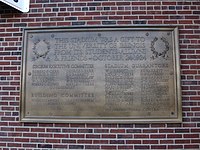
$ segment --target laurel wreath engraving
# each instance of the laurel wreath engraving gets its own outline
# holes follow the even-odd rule
[[[158,39],[156,36],[153,40],[152,42],[151,40],[151,50],[153,53],[152,57],[150,58],[154,60],[155,59],[159,57],[161,57],[165,59],[169,58],[168,57],[167,53],[169,50],[169,44],[167,40],[163,37],[162,36],[161,41],[163,41],[165,45],[165,49],[161,52],[156,51],[155,47],[155,43],[159,40]]]
[[[32,58],[33,61],[35,61],[40,58],[42,58],[46,60],[47,62],[49,60],[49,56],[48,58],[47,56],[50,51],[50,43],[48,41],[44,40],[42,41],[46,44],[47,48],[47,49],[43,51],[45,52],[38,52],[37,50],[37,46],[41,41],[38,39],[34,44],[32,50],[33,48],[33,52],[34,56]]]

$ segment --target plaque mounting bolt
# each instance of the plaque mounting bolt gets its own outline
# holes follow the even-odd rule
[[[172,70],[170,73],[170,75],[173,75],[174,74]]]
[[[29,72],[28,75],[31,76],[31,72]]]

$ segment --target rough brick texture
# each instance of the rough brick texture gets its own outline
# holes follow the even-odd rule
[[[2,150],[13,149],[80,149],[200,149],[200,3],[198,0],[194,1],[144,1],[92,0],[31,0],[29,13],[22,13],[0,2],[0,146]],[[124,25],[174,25],[179,26],[179,38],[181,65],[182,96],[183,122],[178,124],[163,123],[151,124],[84,124],[36,123],[19,123],[19,108],[20,100],[19,96],[20,90],[20,77],[22,42],[22,29],[25,27],[53,27],[57,26],[61,27],[76,26],[104,26],[113,25],[117,26]]]

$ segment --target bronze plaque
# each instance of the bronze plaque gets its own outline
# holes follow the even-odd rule
[[[181,122],[181,112],[180,77],[178,39],[178,29],[174,27],[122,27],[118,28],[110,27],[101,28],[89,27],[87,28],[53,28],[31,29],[25,29],[24,33],[22,89],[21,96],[21,121],[48,122],[113,122],[117,123],[134,122]]]

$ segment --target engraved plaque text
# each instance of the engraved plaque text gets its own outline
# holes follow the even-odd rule
[[[120,123],[129,122],[158,122],[162,121],[169,122],[181,122],[180,82],[178,45],[177,32],[177,28],[171,28],[157,27],[153,28],[143,27],[138,28],[134,27],[129,27],[114,28],[108,27],[106,28],[74,28],[68,29],[64,28],[40,29],[25,29],[24,34],[24,53],[23,57],[22,94],[21,121],[27,121],[50,122],[116,122]]]

